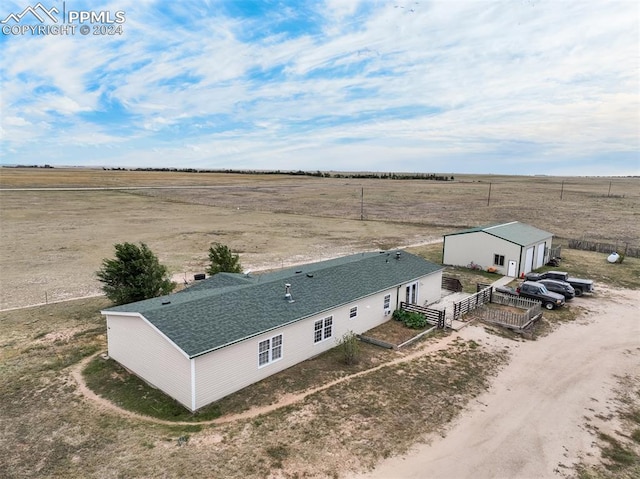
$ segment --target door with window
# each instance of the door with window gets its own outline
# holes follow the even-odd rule
[[[408,304],[417,304],[418,300],[418,282],[413,282],[415,283],[408,284],[406,287],[406,297],[405,302]]]

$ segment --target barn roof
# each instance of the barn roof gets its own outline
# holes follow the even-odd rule
[[[367,296],[396,287],[442,269],[442,267],[403,251],[363,253],[259,275],[220,273],[178,293],[107,309],[102,313],[139,313],[192,358],[300,320],[356,301]],[[285,283],[289,283],[293,302],[285,300]]]
[[[552,233],[542,230],[527,224],[515,221],[513,222],[477,227],[445,235],[449,236],[480,232],[483,232],[522,246],[525,246],[545,240],[553,236]]]

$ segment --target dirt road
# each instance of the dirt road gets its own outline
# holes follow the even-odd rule
[[[640,372],[640,291],[612,292],[599,293],[600,298],[580,298],[575,301],[589,310],[583,318],[573,323],[563,325],[551,334],[536,341],[516,342],[489,335],[480,327],[467,327],[461,333],[463,337],[498,346],[510,345],[513,355],[508,365],[499,375],[488,392],[478,397],[474,405],[452,427],[445,437],[433,437],[406,456],[388,459],[370,474],[356,477],[372,479],[429,478],[541,478],[566,477],[572,472],[571,467],[581,458],[588,461],[598,457],[593,426],[606,430],[617,427],[610,414],[615,410],[612,400],[617,383],[616,376]]]

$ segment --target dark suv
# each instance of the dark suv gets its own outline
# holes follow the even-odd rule
[[[544,307],[549,310],[565,305],[565,299],[563,295],[547,290],[546,285],[536,282],[530,281],[526,281],[522,283],[515,289],[507,287],[496,287],[495,291],[499,293],[508,294],[536,300],[541,302]]]
[[[557,293],[563,295],[567,301],[572,300],[575,296],[575,290],[568,282],[551,279],[543,279],[538,281],[538,283],[544,284],[549,291]]]
[[[530,281],[539,281],[543,279],[552,279],[567,282],[574,288],[576,296],[582,296],[583,293],[594,293],[594,284],[593,280],[570,277],[567,272],[557,271],[545,271],[547,272],[537,273],[531,272],[525,275],[525,280]]]

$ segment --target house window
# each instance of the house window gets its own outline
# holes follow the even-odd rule
[[[268,339],[264,340],[259,343],[259,366],[263,366],[278,360],[282,358],[282,335],[278,335]]]
[[[504,255],[494,254],[494,265],[504,266],[505,262],[505,258]]]
[[[384,304],[383,309],[385,310],[389,310],[390,308],[390,304],[391,296],[390,294],[386,294],[384,298]]]
[[[316,321],[314,327],[314,344],[332,337],[332,333],[333,319],[331,315],[329,317]]]
[[[350,309],[349,315],[350,319],[357,317],[358,311],[358,307],[356,306]]]

